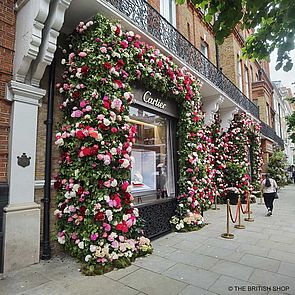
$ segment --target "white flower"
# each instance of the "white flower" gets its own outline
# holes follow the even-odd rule
[[[65,236],[61,236],[63,237],[58,237],[58,243],[63,244],[65,244]]]
[[[72,190],[77,192],[80,186],[79,184],[74,184],[73,188],[74,189]]]
[[[117,153],[117,149],[113,147],[114,148],[111,148],[110,152],[112,155],[116,155]]]
[[[117,185],[117,180],[115,179],[114,178],[111,182],[111,186],[114,187],[118,186]]]
[[[78,243],[78,247],[81,249],[84,249],[85,246],[83,241],[82,241]]]
[[[91,255],[87,255],[86,257],[85,255],[85,262],[87,262],[93,257]]]
[[[63,138],[59,138],[59,139],[55,141],[55,144],[58,146],[63,146],[64,145],[64,141]]]
[[[105,118],[103,119],[103,123],[105,126],[109,126],[111,124],[110,120],[109,120]]]
[[[108,221],[112,221],[113,217],[113,214],[111,210],[106,210],[105,213],[107,217]]]
[[[95,245],[90,245],[90,250],[91,252],[95,252],[97,248],[97,246]]]

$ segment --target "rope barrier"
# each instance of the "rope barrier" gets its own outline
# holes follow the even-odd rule
[[[222,238],[231,239],[235,238],[234,237],[234,235],[229,232],[229,222],[230,208],[229,199],[227,199],[227,222],[226,226],[227,228],[227,232],[222,234],[221,235]]]
[[[233,226],[235,227],[233,228],[240,229],[245,229],[245,226],[241,224],[241,210],[242,208],[241,199],[239,196],[238,203],[239,210],[238,219],[238,224]]]
[[[231,221],[235,224],[237,220],[238,217],[239,207],[240,206],[239,201],[236,208],[236,212],[235,219],[233,219],[232,213],[230,205],[229,206],[229,210]]]
[[[255,219],[251,218],[251,213],[252,213],[250,209],[250,199],[248,191],[247,194],[247,199],[248,207],[247,209],[248,217],[243,220],[250,222],[253,222],[254,220]]]

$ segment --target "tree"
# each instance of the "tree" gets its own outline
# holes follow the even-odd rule
[[[288,129],[287,130],[289,133],[290,134],[289,137],[294,144],[295,142],[295,112],[292,113],[292,114],[286,117]],[[295,101],[295,97],[292,97],[287,99],[291,104],[293,103],[294,105]]]
[[[187,1],[191,1],[197,8],[201,8],[204,13],[204,21],[208,23],[213,23],[213,30],[216,36],[216,40],[218,44],[222,44],[225,38],[229,36],[236,27],[243,29],[249,29],[253,30],[253,34],[246,40],[243,50],[243,57],[251,59],[259,59],[257,60],[267,59],[272,51],[276,48],[278,49],[277,58],[276,70],[280,69],[283,65],[283,71],[288,71],[292,69],[293,65],[289,52],[295,48],[294,44],[295,26],[295,1],[291,0],[199,0],[176,0],[177,4],[182,4]]]
[[[288,182],[286,171],[287,163],[286,156],[282,150],[278,150],[273,153],[269,160],[266,171],[270,174],[271,177],[275,179],[279,187],[281,187],[285,186]]]

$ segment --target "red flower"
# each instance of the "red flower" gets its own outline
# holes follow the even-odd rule
[[[89,67],[86,65],[85,65],[81,67],[81,73],[85,74],[89,71]]]
[[[78,90],[77,92],[76,90],[72,93],[72,97],[75,98],[80,98],[80,94]]]
[[[79,210],[82,216],[85,216],[85,212],[87,208],[85,206],[81,206]]]
[[[130,193],[126,192],[124,194],[123,200],[124,199],[125,204],[128,205],[131,203],[132,197]]]
[[[128,227],[125,221],[122,221],[122,222],[116,225],[116,230],[121,231],[124,233],[127,233],[128,231]]]
[[[112,67],[111,63],[109,62],[105,62],[103,66],[105,69],[111,69]]]
[[[98,152],[98,145],[94,145],[91,149],[91,151],[92,155],[96,155]]]
[[[114,82],[117,86],[119,89],[123,87],[123,85],[122,81],[118,80],[115,80]]]
[[[126,191],[129,185],[129,182],[128,181],[124,181],[121,186],[121,189],[124,191]]]
[[[94,217],[95,221],[101,221],[105,219],[105,214],[104,213],[99,211],[100,212],[96,213]]]
[[[83,140],[85,136],[83,132],[80,130],[79,130],[76,132],[76,136],[79,140]]]
[[[116,65],[116,66],[120,68],[125,64],[123,60],[121,59],[119,60],[118,61]]]

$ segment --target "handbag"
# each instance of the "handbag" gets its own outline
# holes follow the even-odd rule
[[[275,194],[274,199],[278,199],[279,197],[277,192],[275,192]]]

